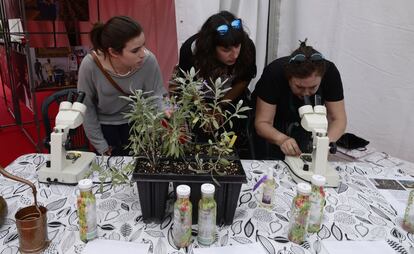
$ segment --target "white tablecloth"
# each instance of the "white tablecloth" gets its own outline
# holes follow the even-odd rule
[[[262,245],[267,253],[301,254],[306,253],[321,253],[320,249],[321,241],[328,240],[342,241],[349,240],[385,240],[398,253],[413,253],[414,236],[401,228],[402,214],[396,214],[395,210],[377,190],[368,178],[371,176],[393,178],[408,177],[413,168],[412,164],[375,152],[365,157],[360,163],[333,163],[339,172],[342,183],[338,188],[328,188],[323,226],[319,232],[308,236],[308,240],[300,246],[289,242],[287,238],[287,227],[292,199],[296,193],[296,188],[285,165],[279,161],[242,161],[248,180],[242,187],[233,225],[218,227],[218,238],[213,246],[223,246],[249,243],[257,241]],[[123,185],[113,188],[110,184],[106,184],[103,193],[96,193],[98,216],[98,233],[101,238],[150,244],[149,253],[165,254],[192,253],[192,248],[200,248],[195,238],[188,250],[178,249],[172,244],[170,230],[172,223],[171,214],[167,215],[162,224],[146,224],[142,221],[140,205],[136,186]],[[78,219],[76,211],[76,202],[77,187],[62,185],[48,185],[38,183],[36,171],[46,161],[46,155],[38,154],[30,154],[19,157],[5,169],[9,172],[34,182],[38,190],[38,201],[48,209],[48,232],[51,243],[45,253],[81,253],[85,244],[79,240]],[[0,193],[6,200],[9,207],[9,213],[4,225],[0,229],[0,254],[13,254],[18,252],[18,240],[14,217],[17,209],[33,204],[33,197],[29,187],[0,176]],[[266,171],[268,167],[273,167],[278,186],[276,193],[276,204],[272,210],[259,207],[252,189],[254,185]],[[132,159],[128,157],[112,158],[112,163],[121,166]],[[95,184],[94,192],[98,191],[99,184]],[[171,209],[172,200],[166,206]]]

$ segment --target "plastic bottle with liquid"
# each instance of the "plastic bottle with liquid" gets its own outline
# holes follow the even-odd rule
[[[411,233],[414,233],[414,190],[411,190],[409,194],[407,205],[404,216],[402,225],[403,229]]]
[[[83,242],[87,242],[97,237],[97,223],[96,204],[96,200],[94,195],[92,189],[93,184],[91,179],[83,179],[78,182],[79,194],[77,198],[78,217],[80,238]]]
[[[197,240],[199,244],[207,246],[212,244],[215,240],[216,232],[216,221],[217,205],[214,199],[215,186],[212,184],[201,184],[201,194],[202,196],[199,202],[198,219],[198,231]]]
[[[272,207],[274,203],[276,184],[275,180],[273,176],[273,169],[269,167],[268,169],[267,176],[263,183],[262,184],[262,195],[260,201],[261,206],[266,207]]]
[[[188,185],[179,185],[176,189],[177,199],[174,205],[174,223],[172,233],[174,243],[176,247],[181,248],[189,246],[191,238],[192,224],[192,206],[191,202],[189,198],[191,189]]]
[[[309,196],[311,192],[311,186],[307,183],[297,183],[297,194],[292,203],[291,214],[289,224],[288,239],[292,242],[299,244],[303,243],[305,239],[310,207],[310,203]]]
[[[311,189],[310,200],[311,206],[310,210],[308,223],[308,227],[307,231],[310,233],[315,233],[319,231],[321,226],[325,201],[325,194],[324,187],[326,180],[325,176],[317,175],[313,175],[311,179],[311,184],[312,182]]]

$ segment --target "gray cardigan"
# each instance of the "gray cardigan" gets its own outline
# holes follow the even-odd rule
[[[78,90],[85,92],[85,98],[83,103],[87,106],[83,127],[88,138],[91,143],[99,153],[103,153],[109,148],[108,144],[103,135],[101,128],[101,124],[114,125],[118,125],[127,123],[129,119],[125,119],[123,114],[130,110],[129,102],[118,97],[124,95],[113,87],[103,74],[94,61],[92,56],[89,53],[82,61],[80,66],[77,86]],[[158,63],[153,53],[147,50],[147,54],[143,64],[140,68],[126,76],[120,76],[110,73],[115,82],[128,94],[132,90],[154,91],[153,95],[166,96],[166,91],[163,85],[162,77]]]

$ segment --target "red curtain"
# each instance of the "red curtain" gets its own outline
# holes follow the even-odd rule
[[[174,0],[119,0],[115,1],[111,0],[89,0],[89,21],[78,21],[77,28],[81,32],[88,33],[94,22],[98,21],[98,5],[100,22],[104,22],[113,16],[118,15],[127,15],[137,20],[143,26],[146,39],[146,46],[156,55],[163,75],[165,85],[169,79],[173,68],[177,63],[178,59],[177,44],[177,38]],[[67,34],[49,34],[45,35],[35,34],[30,34],[30,47],[66,47],[70,46]],[[66,32],[64,21],[41,21],[27,20],[27,28],[29,33],[38,32]],[[90,46],[90,42],[87,34],[80,35],[80,44]]]

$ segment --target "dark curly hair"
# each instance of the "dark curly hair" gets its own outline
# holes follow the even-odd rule
[[[300,41],[300,47],[293,51],[289,58],[290,59],[299,54],[305,55],[305,61],[300,63],[292,62],[287,62],[284,66],[284,70],[285,76],[288,80],[293,77],[300,78],[306,78],[310,76],[315,72],[316,72],[318,76],[323,76],[326,70],[326,62],[323,58],[322,61],[314,61],[310,60],[310,55],[317,53],[321,54],[312,47],[306,45],[307,37],[304,41]]]
[[[243,24],[239,30],[230,26],[231,22],[237,18],[231,13],[227,11],[222,11],[216,14],[215,14],[208,18],[199,31],[196,43],[195,62],[195,67],[200,70],[199,75],[205,79],[215,79],[222,75],[224,71],[228,70],[226,65],[218,60],[216,57],[216,47],[219,46],[228,47],[241,45],[240,53],[233,67],[234,74],[237,76],[245,72],[247,67],[254,61],[254,53],[247,44],[250,40],[247,34],[243,29]],[[221,36],[216,29],[222,24],[227,24],[229,27],[229,31]]]

